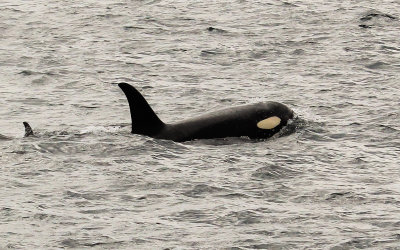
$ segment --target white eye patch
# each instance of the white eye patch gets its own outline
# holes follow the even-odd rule
[[[279,125],[281,121],[280,117],[274,116],[266,119],[262,120],[257,123],[257,127],[261,129],[272,129]]]

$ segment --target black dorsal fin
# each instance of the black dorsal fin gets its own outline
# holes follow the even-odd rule
[[[23,124],[25,128],[25,132],[24,137],[27,137],[33,135],[33,131],[31,127],[27,122],[23,122]]]
[[[118,85],[122,90],[125,94],[127,98],[129,103],[132,123],[132,133],[137,134],[149,135],[149,136],[157,134],[165,125],[158,117],[155,113],[142,95],[132,86],[126,83],[119,83]]]

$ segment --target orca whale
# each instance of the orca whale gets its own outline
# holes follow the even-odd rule
[[[118,85],[125,94],[129,104],[132,123],[132,133],[144,135],[159,139],[165,139],[180,142],[198,139],[206,139],[232,137],[240,137],[244,136],[253,139],[258,139],[269,138],[281,130],[287,124],[288,120],[293,118],[293,111],[283,104],[276,102],[264,102],[239,106],[220,110],[179,122],[171,124],[167,124],[161,121],[145,99],[134,87],[126,83],[119,83]]]
[[[23,124],[25,128],[25,132],[24,137],[32,136],[33,135],[33,131],[31,127],[27,122],[23,122]]]

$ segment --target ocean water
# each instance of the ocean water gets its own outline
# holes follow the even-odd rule
[[[0,249],[50,249],[65,248],[124,249],[400,249],[400,127],[399,123],[400,43],[400,1],[309,1],[169,1],[153,0],[145,1],[43,0],[21,1],[1,0],[0,9]],[[242,137],[178,143],[130,134],[130,114],[125,96],[117,85],[121,81],[137,86],[163,121],[173,122],[222,108],[261,101],[276,101],[284,103],[296,112],[296,117],[281,135],[268,140],[254,141]],[[23,121],[30,122],[36,136],[24,138]]]

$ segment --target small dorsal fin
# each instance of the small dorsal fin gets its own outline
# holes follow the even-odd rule
[[[27,137],[33,135],[33,131],[31,127],[27,122],[23,122],[23,124],[25,128],[25,133],[24,137]]]
[[[125,94],[127,98],[129,103],[132,123],[132,133],[137,134],[149,135],[149,136],[157,134],[165,125],[158,117],[155,113],[142,95],[132,86],[126,83],[119,83],[118,85],[122,90]]]

